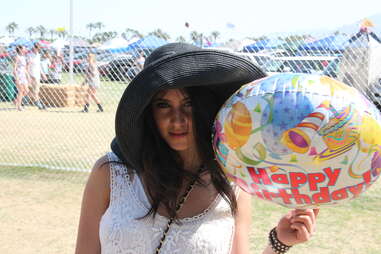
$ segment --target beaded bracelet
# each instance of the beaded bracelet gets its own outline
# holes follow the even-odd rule
[[[270,231],[269,236],[269,242],[272,249],[275,253],[279,254],[283,254],[287,252],[292,246],[289,246],[283,243],[278,239],[276,231],[276,227],[275,227]]]

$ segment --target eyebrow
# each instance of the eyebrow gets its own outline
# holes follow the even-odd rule
[[[169,102],[170,100],[163,98],[157,98],[153,100],[154,102],[158,101],[162,101]],[[186,98],[182,99],[182,101],[186,101],[190,100],[190,97],[184,97]]]

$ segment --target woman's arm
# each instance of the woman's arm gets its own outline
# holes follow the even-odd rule
[[[17,55],[14,59],[13,74],[13,76],[15,80],[16,84],[18,84],[18,79],[19,81],[18,77],[17,68],[18,70],[20,61],[18,56]]]
[[[92,254],[101,253],[101,249],[99,237],[99,223],[102,216],[108,207],[109,203],[110,189],[110,182],[109,178],[110,174],[109,169],[109,164],[107,163],[107,158],[104,156],[98,160],[94,166],[90,175],[84,191],[81,210],[76,247],[76,254]]]
[[[237,200],[237,213],[235,219],[235,230],[231,254],[248,254],[250,249],[249,244],[249,235],[251,227],[251,196],[245,192],[240,190]]]

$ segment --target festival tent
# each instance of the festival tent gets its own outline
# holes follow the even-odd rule
[[[242,51],[245,52],[249,52],[251,53],[260,51],[265,50],[269,50],[279,48],[286,43],[285,42],[285,41],[278,39],[263,39],[265,40],[261,40],[249,45],[245,46]]]
[[[33,46],[34,41],[26,39],[27,38],[17,38],[17,39],[13,41],[13,42],[8,45],[11,48],[15,47],[19,45],[21,45],[28,48]]]
[[[346,47],[341,56],[337,65],[336,76],[335,78],[340,81],[356,88],[373,101],[379,101],[375,98],[375,94],[380,94],[381,82],[381,39],[374,33],[362,29],[343,44]]]
[[[313,41],[314,42],[307,43],[300,45],[297,49],[300,51],[313,51],[332,52],[340,52],[344,50],[345,50],[345,44],[348,40],[348,37],[343,35],[332,35],[327,37]]]
[[[72,38],[71,41],[72,46],[75,47],[89,47],[91,46],[90,43],[89,44],[86,40],[79,38]],[[70,38],[69,40],[69,46],[70,44]]]
[[[131,43],[135,41],[128,41],[125,39],[121,37],[117,37],[103,43],[98,49],[103,50],[114,49],[126,47]],[[135,42],[137,40],[136,38]]]
[[[127,47],[121,47],[108,50],[112,53],[118,53],[129,52],[134,50],[138,50],[151,51],[159,47],[168,43],[167,41],[154,35],[149,35],[134,42],[129,44]]]
[[[64,45],[69,45],[69,42],[65,40],[61,39],[59,39],[55,40],[54,42],[52,42],[50,46],[54,48],[59,51],[60,50],[61,50],[66,46]]]
[[[9,37],[4,37],[0,38],[0,45],[6,46],[13,42],[14,40],[13,38]]]
[[[242,40],[231,40],[225,43],[224,46],[224,47],[232,49],[234,51],[242,51],[244,47],[255,43],[255,41],[247,38],[246,38]]]

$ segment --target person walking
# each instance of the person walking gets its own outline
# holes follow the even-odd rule
[[[96,58],[94,54],[90,53],[88,56],[88,64],[85,75],[85,80],[82,85],[88,84],[88,88],[85,97],[85,104],[83,109],[82,112],[89,112],[90,102],[90,98],[93,99],[96,104],[97,104],[98,108],[97,112],[103,112],[104,110],[102,106],[100,101],[97,96],[97,90],[100,86],[100,80],[99,71],[96,62]]]
[[[45,80],[47,79],[47,78],[43,72],[42,74],[41,65],[41,58],[40,51],[41,49],[39,44],[35,43],[32,49],[30,54],[28,56],[28,68],[30,80],[30,94],[35,106],[36,106],[41,110],[46,109],[45,105],[41,102],[39,95],[40,89],[41,83],[40,85],[41,78]]]
[[[13,74],[15,81],[16,87],[18,92],[15,101],[16,109],[19,111],[23,111],[22,104],[22,100],[24,96],[28,93],[29,77],[28,71],[27,68],[27,62],[25,54],[26,54],[26,49],[21,45],[17,45],[15,51],[16,49],[16,54],[14,64]]]

